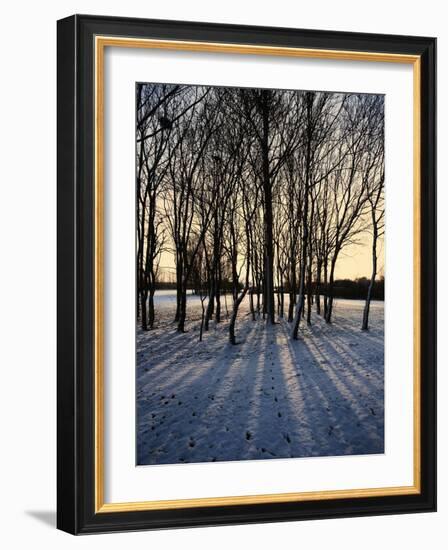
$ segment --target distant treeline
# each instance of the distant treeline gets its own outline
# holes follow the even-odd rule
[[[345,279],[339,279],[335,280],[333,294],[335,298],[351,299],[364,300],[370,283],[370,280],[365,277],[362,277],[355,280]],[[384,276],[374,282],[371,299],[384,301],[384,284],[385,286]],[[158,282],[156,285],[156,290],[176,290],[176,282]],[[222,281],[222,287],[224,293],[231,293],[233,288],[231,281]],[[193,285],[189,285],[189,289],[198,294],[200,293],[199,289],[194,289]],[[321,294],[324,296],[327,290],[321,283]],[[289,294],[290,290],[286,284],[282,291]],[[281,289],[275,287],[275,292],[278,293]]]
[[[349,279],[336,280],[334,286],[334,296],[338,298],[355,299],[364,300],[370,283],[369,279],[364,277],[354,280],[347,280]],[[376,300],[384,300],[384,278],[375,281],[372,290],[371,299]],[[324,294],[325,290],[324,288],[322,293]]]

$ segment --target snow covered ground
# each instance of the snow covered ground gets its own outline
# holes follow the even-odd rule
[[[160,464],[380,453],[384,452],[384,303],[374,302],[371,306],[371,329],[365,333],[360,330],[363,302],[336,299],[333,325],[326,325],[321,318],[313,314],[312,325],[301,324],[299,341],[290,340],[290,325],[284,320],[274,326],[266,324],[261,319],[254,322],[248,314],[248,299],[241,305],[236,327],[238,346],[228,344],[228,323],[224,304],[224,321],[217,325],[213,324],[199,343],[200,300],[193,295],[188,298],[187,334],[176,333],[174,323],[175,297],[171,291],[156,294],[157,328],[146,333],[137,328],[137,464]],[[227,297],[229,309],[232,301]]]

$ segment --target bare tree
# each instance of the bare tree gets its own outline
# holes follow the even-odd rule
[[[369,309],[377,272],[378,242],[384,231],[384,127],[383,98],[379,96],[322,92],[216,88],[197,86],[146,84],[137,86],[137,311],[144,329],[153,328],[155,316],[154,300],[161,257],[172,255],[176,274],[176,311],[174,319],[179,332],[185,332],[187,313],[187,290],[193,287],[201,302],[200,341],[213,321],[220,323],[222,319],[222,296],[231,291],[232,301],[229,324],[229,342],[236,344],[236,323],[240,306],[247,298],[250,318],[254,322],[262,317],[272,324],[285,318],[292,323],[291,337],[297,340],[302,317],[311,325],[314,310],[331,324],[335,289],[335,274],[344,247],[365,242],[366,231],[372,234],[372,272],[366,298],[362,329],[368,329]],[[284,301],[289,294],[289,307]]]
[[[321,175],[317,169],[328,156],[334,154],[337,144],[341,138],[337,125],[340,115],[345,103],[345,98],[338,95],[321,92],[305,92],[302,99],[304,104],[303,125],[303,147],[298,150],[298,166],[301,173],[303,188],[302,231],[301,254],[299,281],[299,295],[292,332],[292,338],[297,339],[300,322],[304,311],[305,299],[305,281],[307,266],[308,264],[308,273],[309,287],[311,287],[312,253],[310,255],[311,243],[311,233],[310,229],[313,222],[315,197],[312,192],[317,182],[327,178],[329,174]],[[311,288],[308,294],[311,302]]]
[[[329,181],[332,191],[334,208],[332,241],[331,246],[332,250],[328,284],[328,302],[325,321],[331,323],[332,318],[334,295],[333,297],[335,268],[340,253],[345,246],[358,242],[357,238],[366,229],[364,219],[369,196],[369,179],[372,167],[377,160],[372,158],[369,152],[372,103],[377,96],[354,95],[349,97],[345,103],[343,121],[345,136],[343,147],[337,155],[345,161],[330,175]]]
[[[153,301],[158,263],[165,241],[165,235],[161,217],[157,207],[160,188],[168,167],[165,154],[172,126],[169,122],[169,115],[171,105],[181,90],[181,86],[137,84],[137,110],[137,190],[137,316],[140,316],[143,330],[152,329],[154,322],[154,305]],[[149,135],[152,139],[146,139]]]
[[[201,87],[188,88],[184,102],[194,106],[189,109],[183,108],[185,115],[176,122],[176,139],[169,142],[168,150],[169,166],[169,183],[164,197],[165,209],[175,249],[177,292],[177,305],[175,319],[178,332],[184,332],[185,328],[187,294],[187,286],[196,254],[202,244],[211,219],[212,207],[208,201],[205,189],[207,182],[207,175],[204,171],[203,159],[218,124],[218,111],[205,99],[209,92]],[[197,234],[197,210],[206,208],[206,222]],[[189,252],[189,243],[194,237],[196,246]]]
[[[273,231],[273,187],[276,179],[283,165],[288,157],[298,146],[300,139],[300,134],[297,130],[297,95],[292,92],[280,92],[266,89],[258,90],[249,90],[240,90],[239,99],[242,105],[238,108],[246,118],[258,144],[258,151],[257,172],[262,192],[264,239],[264,275],[263,280],[264,306],[270,323],[275,323],[274,287],[274,254]]]
[[[372,240],[372,271],[367,293],[363,315],[362,330],[368,330],[369,326],[369,317],[370,305],[377,272],[377,251],[378,239],[384,234],[384,217],[385,213],[384,202],[384,119],[382,98],[378,98],[372,103],[371,114],[371,125],[369,135],[370,141],[369,152],[372,162],[369,162],[369,172],[368,176],[371,189],[368,196],[368,201],[370,209]]]
[[[227,124],[220,124],[213,137],[211,151],[207,160],[208,164],[211,183],[210,192],[210,201],[212,205],[211,221],[209,231],[210,237],[211,259],[209,267],[209,299],[205,321],[205,330],[209,329],[209,324],[215,309],[215,322],[220,323],[221,316],[222,255],[224,244],[224,225],[229,218],[228,213],[229,204],[234,200],[237,194],[237,185],[242,176],[245,162],[244,129],[241,119],[232,112],[225,100],[228,94],[224,93],[224,97],[220,97],[222,119],[226,120]],[[231,264],[235,270],[236,260],[231,259]],[[235,233],[232,225],[233,237]]]
[[[228,210],[233,219],[230,221],[231,235],[229,242],[229,254],[231,258],[233,279],[233,306],[229,326],[229,340],[232,345],[236,345],[235,326],[239,308],[246,295],[250,288],[250,277],[252,272],[251,259],[253,259],[252,249],[253,239],[251,229],[257,210],[257,204],[253,200],[252,189],[248,186],[241,185],[241,212],[238,214],[238,209],[234,207]],[[244,260],[238,268],[238,250],[240,246],[244,249]],[[240,275],[244,268],[245,272],[245,281],[244,286],[240,292]],[[241,228],[237,237],[235,234],[235,228],[238,215]],[[234,199],[233,206],[239,204]],[[254,312],[252,308],[252,316],[254,316]]]

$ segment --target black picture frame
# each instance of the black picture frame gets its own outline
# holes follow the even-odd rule
[[[58,177],[58,307],[58,345],[57,407],[58,425],[57,490],[58,494],[57,527],[73,534],[181,527],[314,519],[436,511],[436,121],[436,42],[435,38],[277,28],[78,15],[58,21],[57,91]],[[420,224],[421,248],[420,296],[421,378],[421,482],[419,494],[351,498],[154,510],[119,511],[95,513],[95,440],[94,335],[95,219],[94,196],[95,136],[94,117],[94,39],[96,35],[285,47],[414,55],[419,56],[421,63],[420,188],[421,200]]]

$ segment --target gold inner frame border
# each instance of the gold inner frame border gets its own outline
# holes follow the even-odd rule
[[[218,506],[309,501],[421,494],[421,394],[420,375],[421,363],[420,320],[421,226],[420,206],[421,172],[421,133],[420,129],[421,111],[421,56],[389,53],[317,49],[206,42],[131,38],[108,36],[96,36],[94,41],[95,83],[94,97],[95,101],[95,172],[94,176],[95,206],[95,267],[94,288],[95,300],[94,323],[95,330],[94,363],[94,403],[95,417],[94,425],[95,451],[94,484],[95,488],[94,507],[96,513],[101,513],[175,509]],[[413,332],[414,336],[413,363],[413,485],[390,487],[251,495],[110,503],[104,503],[104,328],[103,324],[104,292],[104,55],[106,47],[159,49],[215,53],[226,53],[374,62],[404,63],[413,65],[413,244],[414,255],[413,276]]]

